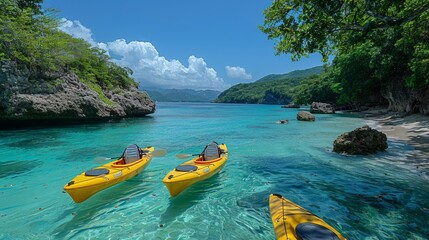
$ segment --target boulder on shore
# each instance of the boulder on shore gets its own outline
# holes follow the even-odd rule
[[[365,125],[350,132],[345,133],[341,135],[334,141],[333,146],[333,151],[339,153],[345,153],[353,155],[364,155],[373,154],[378,152],[385,151],[388,147],[387,142],[387,138],[385,134],[369,127],[370,126]]]
[[[315,121],[315,116],[310,113],[310,112],[305,111],[302,111],[298,112],[297,116],[297,120],[302,121]]]
[[[318,102],[314,102],[311,104],[310,111],[311,113],[322,114],[333,114],[335,113],[335,109],[334,108],[331,104]]]

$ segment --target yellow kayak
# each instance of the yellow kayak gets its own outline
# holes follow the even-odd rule
[[[202,154],[197,157],[178,166],[164,177],[163,182],[169,190],[171,196],[176,196],[190,186],[196,183],[204,180],[212,176],[221,170],[225,164],[228,158],[228,153],[227,146],[223,144],[218,145],[217,143],[213,142],[207,145]]]
[[[82,173],[77,176],[64,186],[64,190],[69,194],[76,203],[82,202],[98,192],[138,175],[150,162],[152,158],[151,154],[154,150],[154,147],[140,148],[134,144],[127,147],[121,157],[114,161]]]
[[[322,219],[296,204],[278,194],[271,194],[269,200],[269,204],[272,221],[275,230],[276,236],[278,240],[320,240],[324,239],[335,240],[347,240],[341,234]]]

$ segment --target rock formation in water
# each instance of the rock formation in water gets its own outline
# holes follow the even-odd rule
[[[310,113],[321,114],[333,114],[335,113],[335,109],[334,108],[331,104],[318,102],[313,102],[311,105],[310,109]]]
[[[365,125],[350,132],[345,133],[341,135],[334,141],[333,146],[333,151],[339,153],[345,153],[353,155],[364,155],[373,154],[378,152],[385,151],[388,147],[387,142],[387,138],[385,134],[369,127],[370,126]]]
[[[27,68],[19,69],[15,63],[10,61],[0,61],[0,121],[56,120],[60,119],[65,120],[106,119],[128,117],[144,116],[155,111],[155,104],[150,98],[147,93],[139,91],[136,87],[130,86],[125,89],[121,89],[117,88],[113,90],[104,89],[97,92],[79,80],[75,73],[67,72],[48,73],[38,74],[43,77],[34,77]]]
[[[315,116],[310,113],[310,112],[305,111],[302,111],[298,112],[297,116],[297,120],[302,121],[315,121]]]
[[[285,119],[286,120],[281,120],[277,121],[277,123],[282,124],[288,124],[289,122],[289,120]]]

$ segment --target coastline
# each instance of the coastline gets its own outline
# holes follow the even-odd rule
[[[402,160],[406,159],[405,162],[400,161],[400,165],[404,165],[413,170],[419,172],[425,179],[429,180],[429,116],[425,116],[420,114],[416,114],[405,116],[400,114],[378,109],[379,110],[370,110],[362,112],[365,120],[366,124],[373,128],[386,134],[389,142],[401,144],[407,144],[413,148],[409,151],[405,152],[401,154]]]

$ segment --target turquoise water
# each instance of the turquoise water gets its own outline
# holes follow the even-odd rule
[[[296,122],[297,110],[265,105],[255,105],[172,103],[158,103],[156,113],[149,117],[125,120],[117,122],[74,126],[4,131],[0,131],[0,239],[275,239],[268,208],[268,197],[270,193],[279,193],[315,213],[342,232],[349,239],[429,239],[429,182],[417,171],[390,162],[406,162],[414,149],[405,143],[389,140],[389,151],[374,156],[356,157],[340,155],[331,152],[333,140],[341,133],[352,130],[365,124],[362,119],[338,115],[316,115],[316,122]],[[165,157],[153,157],[152,162],[139,176],[97,194],[81,204],[75,204],[62,187],[77,174],[101,164],[95,161],[96,157],[118,157],[127,145],[134,143],[143,146],[151,145],[168,151]],[[205,181],[193,186],[175,198],[171,198],[161,181],[165,174],[185,160],[174,158],[177,153],[198,153],[212,140],[227,144],[229,149],[229,159],[226,166],[220,173]],[[279,119],[290,119],[289,125],[275,124]]]

